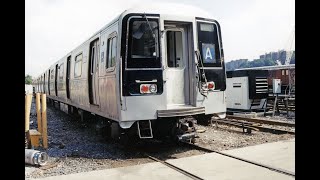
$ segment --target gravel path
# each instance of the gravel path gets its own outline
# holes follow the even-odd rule
[[[53,166],[47,169],[26,165],[25,178],[37,178],[96,170],[135,165],[140,164],[154,162],[146,157],[140,151],[132,151],[121,148],[118,144],[111,141],[106,141],[106,139],[95,131],[94,125],[89,123],[85,124],[81,123],[70,117],[65,113],[54,108],[54,107],[47,105],[48,137],[49,147],[47,151],[49,158],[48,164]],[[234,127],[223,125],[218,125],[218,128],[213,126],[204,126],[196,124],[196,128],[206,130],[202,133],[198,133],[199,137],[196,142],[198,145],[216,150],[224,150],[282,140],[294,138],[294,135],[278,135],[267,133],[253,131],[251,135],[243,134],[241,129]],[[180,158],[205,153],[200,151],[190,149],[186,147],[180,147],[175,144],[164,145],[160,143],[156,144],[141,144],[153,148],[150,154],[160,159]],[[29,129],[36,129],[37,123],[34,99],[33,97],[30,120],[32,123]],[[40,149],[42,151],[46,150]]]

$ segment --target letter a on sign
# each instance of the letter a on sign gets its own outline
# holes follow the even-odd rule
[[[209,44],[203,43],[202,46],[202,50],[203,62],[206,63],[216,63],[215,54],[215,45],[213,44]]]
[[[209,47],[207,47],[205,59],[209,58],[212,59],[212,57]]]

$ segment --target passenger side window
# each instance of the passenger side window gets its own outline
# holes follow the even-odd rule
[[[63,75],[64,69],[63,63],[62,63],[59,68],[59,79],[63,80],[61,79],[63,79]]]
[[[75,67],[74,76],[76,77],[80,77],[82,73],[82,53],[80,54],[79,55],[75,57]]]
[[[55,71],[51,70],[51,77],[49,78],[54,79],[54,72]]]
[[[117,44],[117,37],[115,36],[116,37],[112,37],[108,39],[107,46],[107,54],[106,67],[107,69],[115,66],[116,60]]]

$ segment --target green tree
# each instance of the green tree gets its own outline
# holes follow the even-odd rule
[[[32,84],[32,76],[28,75],[26,75],[25,78],[25,84]]]

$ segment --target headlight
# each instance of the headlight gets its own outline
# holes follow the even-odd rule
[[[143,94],[156,93],[157,91],[157,85],[155,84],[141,84],[140,87],[140,93]]]
[[[156,93],[157,91],[157,85],[155,84],[151,84],[149,87],[150,92],[152,93]]]

